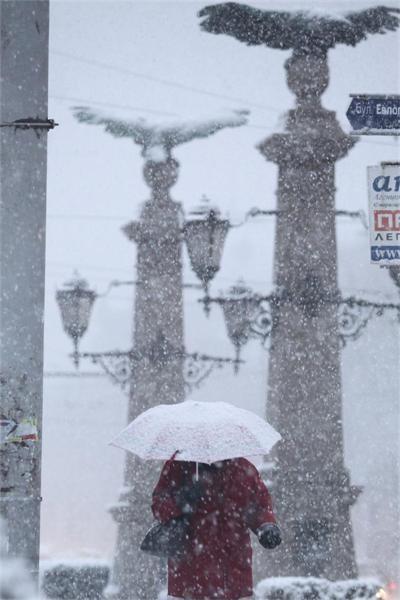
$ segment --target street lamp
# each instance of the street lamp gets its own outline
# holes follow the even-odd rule
[[[204,305],[219,304],[222,308],[228,336],[237,350],[235,360],[239,359],[241,348],[250,340],[256,338],[260,339],[263,346],[267,348],[266,343],[270,337],[276,321],[273,316],[274,310],[286,298],[278,291],[267,295],[255,294],[242,280],[217,297],[205,297],[200,300]],[[341,347],[345,346],[348,341],[354,341],[358,339],[372,317],[381,317],[389,311],[396,311],[400,320],[400,303],[367,300],[353,296],[344,297],[339,294],[326,302],[337,306],[337,321],[338,335]],[[309,307],[312,311],[316,312],[318,307],[318,297],[313,304],[306,296],[307,304],[303,297],[299,297],[299,306]],[[400,275],[398,275],[399,280],[398,287],[400,287]],[[310,294],[314,291],[310,288]]]
[[[64,284],[64,289],[57,290],[56,295],[56,299],[59,306],[64,330],[72,340],[74,345],[73,360],[76,368],[79,368],[79,357],[78,346],[80,340],[88,328],[89,321],[94,302],[97,296],[96,292],[90,289],[87,280],[80,278],[76,272],[72,279],[68,281]]]
[[[227,233],[230,226],[228,220],[221,219],[219,209],[215,206],[211,205],[209,200],[203,195],[200,205],[194,209],[189,214],[190,218],[184,223],[184,236],[192,268],[202,284],[205,294],[205,309],[207,316],[209,313],[208,296],[208,287],[210,282],[219,270],[224,245]]]
[[[222,308],[228,336],[235,348],[234,371],[238,371],[241,349],[250,339],[259,338],[265,347],[273,328],[273,311],[284,299],[284,293],[278,290],[268,295],[255,294],[242,278],[219,297],[209,297],[209,284],[220,268],[224,243],[229,229],[244,226],[249,219],[261,216],[279,216],[279,210],[262,210],[255,207],[246,214],[242,222],[234,224],[220,218],[220,211],[215,205],[211,205],[210,200],[203,195],[200,204],[189,213],[190,217],[184,225],[184,236],[187,246],[192,268],[203,285],[204,297],[200,300],[208,317],[212,303],[219,304]],[[330,298],[324,297],[317,281],[310,276],[304,279],[302,290],[295,293],[295,301],[313,316],[317,315],[318,305],[323,301],[337,306],[338,332],[340,343],[343,348],[349,340],[357,340],[372,317],[381,316],[388,311],[397,310],[400,319],[400,303],[371,301],[351,296],[346,298],[337,293]],[[335,216],[359,217],[365,227],[365,216],[363,211],[335,211]],[[400,266],[391,266],[388,271],[396,286],[400,289]]]
[[[100,366],[109,378],[124,391],[128,390],[132,379],[133,371],[133,363],[142,357],[134,348],[126,351],[84,352],[79,352],[79,344],[88,327],[92,308],[95,299],[107,295],[110,289],[117,286],[137,283],[133,281],[123,281],[113,280],[105,293],[99,294],[90,289],[87,281],[76,274],[74,278],[64,283],[64,289],[57,290],[56,299],[59,306],[64,330],[73,341],[74,349],[72,356],[74,364],[79,369],[80,359],[89,359],[94,364]],[[242,361],[238,355],[234,359],[207,355],[197,352],[189,353],[184,349],[175,349],[162,335],[158,335],[156,344],[151,349],[149,356],[153,362],[162,365],[173,357],[183,360],[183,375],[185,390],[189,392],[198,387],[214,369],[220,369],[226,365],[233,364],[235,373],[238,373],[239,366]]]
[[[239,357],[241,347],[248,342],[251,334],[251,323],[258,306],[257,301],[252,293],[252,290],[245,285],[243,281],[239,281],[236,285],[233,285],[222,299],[222,308],[227,329],[228,336],[235,347],[236,361]]]
[[[230,287],[229,289],[218,301],[222,308],[228,335],[235,348],[235,359],[234,368],[237,373],[240,358],[241,349],[251,338],[260,337],[264,343],[269,336],[272,326],[272,318],[270,308],[245,284],[243,280],[239,280],[236,284]],[[213,301],[209,298],[209,302]]]

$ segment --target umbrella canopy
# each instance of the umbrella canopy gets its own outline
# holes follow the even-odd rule
[[[144,459],[152,459],[165,460],[170,458],[176,453],[175,460],[200,462],[209,464],[221,460],[239,457],[261,456],[268,453],[281,436],[264,420],[250,411],[238,408],[226,402],[208,402],[187,401],[173,405],[160,405],[143,412],[110,443],[133,453]]]

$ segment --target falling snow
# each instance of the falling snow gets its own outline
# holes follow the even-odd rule
[[[345,115],[353,93],[391,95],[398,92],[398,35],[400,8],[362,0],[231,2],[52,2],[21,2],[2,3],[0,210],[0,476],[0,599],[15,600],[57,599],[166,600],[167,596],[197,600],[242,600],[253,595],[258,600],[398,600],[400,587],[399,376],[400,261],[386,269],[370,264],[367,215],[379,209],[368,205],[366,168],[386,162],[399,169],[398,129],[360,128],[354,136]],[[393,216],[392,227],[375,217],[390,241],[398,224]]]

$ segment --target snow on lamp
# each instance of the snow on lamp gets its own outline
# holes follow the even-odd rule
[[[64,289],[57,290],[56,295],[56,299],[60,309],[63,327],[65,332],[71,337],[74,345],[74,351],[73,355],[75,367],[79,366],[79,360],[78,345],[80,340],[88,328],[89,321],[93,305],[97,295],[94,291],[90,289],[87,281],[81,278],[76,274],[74,278],[64,284]]]
[[[258,306],[258,300],[250,288],[246,286],[243,280],[239,280],[236,284],[231,287],[221,300],[222,307],[228,335],[234,346],[236,352],[235,371],[237,372],[239,364],[240,353],[242,346],[248,342],[251,336],[251,328]]]
[[[190,213],[189,218],[185,223],[184,228],[184,236],[192,268],[203,285],[206,296],[205,306],[207,312],[208,308],[207,300],[209,284],[219,270],[221,261],[224,244],[229,227],[229,220],[221,219],[219,209],[215,206],[210,205],[209,200],[203,196],[201,204]]]

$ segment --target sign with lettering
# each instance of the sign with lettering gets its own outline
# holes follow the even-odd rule
[[[383,265],[400,265],[400,163],[382,163],[381,165],[368,167],[368,185],[371,263]]]
[[[379,95],[370,96],[366,95],[351,95],[352,99],[346,115],[353,129],[353,133],[360,135],[364,134],[371,135],[400,135],[400,96],[396,95],[389,96]]]

